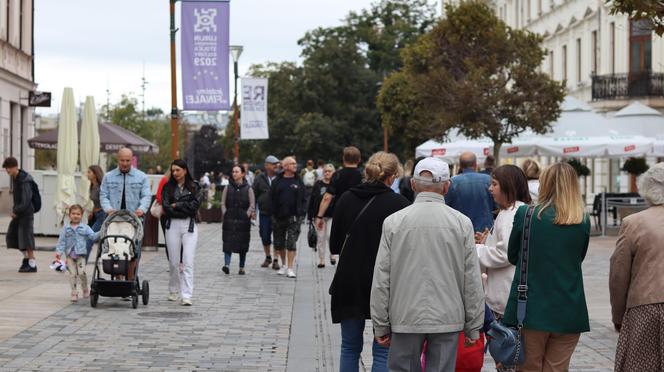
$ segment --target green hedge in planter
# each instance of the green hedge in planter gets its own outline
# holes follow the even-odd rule
[[[649,168],[645,158],[627,158],[621,170],[633,175],[638,176],[646,172]]]

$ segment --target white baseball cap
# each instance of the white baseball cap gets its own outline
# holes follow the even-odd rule
[[[414,176],[419,178],[420,174],[425,171],[432,173],[432,177],[430,180],[427,176],[424,180],[429,180],[430,182],[437,183],[448,181],[450,178],[450,171],[449,166],[446,162],[439,158],[431,157],[427,157],[418,162],[415,168],[414,172]]]

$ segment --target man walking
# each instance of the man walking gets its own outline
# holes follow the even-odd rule
[[[13,199],[13,206],[11,214],[12,219],[9,225],[6,237],[7,243],[7,248],[19,249],[24,257],[21,265],[18,271],[22,273],[30,273],[37,272],[37,268],[34,253],[35,244],[34,235],[34,219],[35,207],[33,204],[33,187],[34,181],[31,175],[19,168],[17,159],[13,157],[8,157],[4,161],[2,166],[10,177],[12,181]]]
[[[479,232],[483,232],[489,229],[493,226],[493,212],[495,208],[494,199],[489,191],[489,187],[491,183],[491,176],[489,175],[477,172],[477,160],[475,154],[471,152],[464,152],[459,159],[459,166],[461,174],[452,177],[449,191],[445,197],[445,201],[448,206],[462,213],[472,220],[474,231]]]
[[[264,170],[266,170],[257,176],[252,186],[256,198],[259,211],[259,232],[265,252],[265,259],[261,267],[268,267],[271,263],[274,270],[280,270],[276,253],[273,260],[271,255],[272,233],[272,219],[270,195],[270,188],[272,183],[276,176],[276,168],[280,160],[271,154],[265,158]]]
[[[272,206],[275,260],[278,252],[282,260],[282,266],[278,272],[279,275],[287,274],[288,278],[295,278],[296,275],[293,269],[296,252],[296,244],[299,237],[302,222],[306,213],[307,203],[306,205],[304,184],[296,174],[297,164],[293,157],[285,157],[282,162],[283,172],[276,177],[272,183],[270,193]],[[288,268],[283,264],[286,257],[286,250],[287,250],[288,260],[287,262]]]
[[[423,342],[427,341],[426,362],[426,371],[454,371],[459,332],[464,331],[467,345],[477,341],[484,319],[484,300],[479,263],[477,258],[472,223],[467,217],[445,205],[444,197],[450,186],[448,165],[440,159],[430,157],[418,162],[411,182],[414,191],[418,193],[414,204],[391,215],[385,220],[374,271],[370,304],[375,336],[378,343],[384,346],[390,346],[388,365],[390,371],[422,371],[420,360]]]
[[[132,211],[141,219],[148,210],[150,206],[152,196],[149,181],[146,175],[141,171],[132,167],[133,152],[128,148],[123,148],[118,151],[117,155],[118,167],[105,175],[101,184],[100,191],[100,204],[103,210],[109,215],[118,210],[128,210]],[[140,259],[141,241],[136,246],[137,253],[135,258],[130,263],[128,280],[132,280],[137,263]]]

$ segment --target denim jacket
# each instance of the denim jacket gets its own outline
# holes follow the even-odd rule
[[[56,250],[60,255],[64,254],[68,257],[72,249],[74,249],[75,254],[79,256],[87,256],[87,240],[94,241],[99,240],[99,232],[94,232],[88,225],[80,224],[74,228],[69,224],[67,224],[62,231],[59,236],[58,244]]]
[[[450,187],[448,193],[445,197],[446,204],[456,210],[462,213],[471,219],[475,231],[482,231],[486,228],[490,229],[493,225],[493,211],[495,207],[494,201],[492,196],[488,189],[491,183],[491,176],[468,169],[464,169],[462,174],[452,177]]]
[[[152,196],[149,181],[145,173],[132,167],[126,176],[117,168],[109,172],[105,175],[101,184],[100,193],[100,203],[103,210],[107,211],[111,209],[116,210],[120,210],[122,198],[123,186],[123,182],[126,182],[125,191],[125,195],[126,209],[133,212],[139,209],[146,213],[150,206]]]

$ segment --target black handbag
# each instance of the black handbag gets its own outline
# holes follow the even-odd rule
[[[494,321],[490,324],[490,328],[487,332],[488,337],[487,346],[492,357],[496,363],[500,363],[506,367],[510,367],[523,364],[525,357],[525,351],[522,341],[522,330],[526,312],[528,285],[527,286],[528,268],[528,254],[531,231],[531,226],[532,216],[534,212],[534,206],[530,206],[527,211],[525,217],[521,243],[519,284],[517,287],[517,328],[508,326],[498,321]]]
[[[308,243],[309,247],[315,250],[317,246],[317,234],[316,229],[312,221],[309,221],[308,234],[307,233]]]

